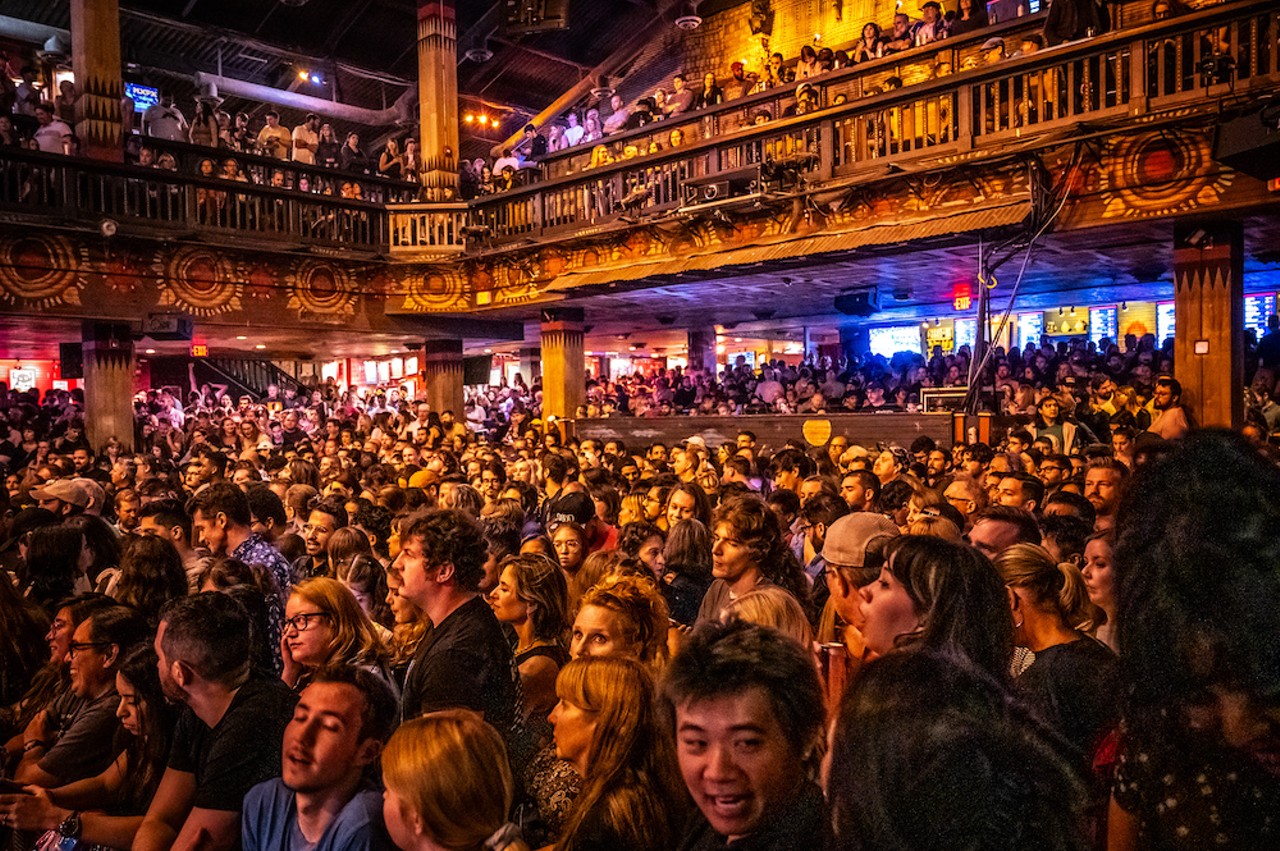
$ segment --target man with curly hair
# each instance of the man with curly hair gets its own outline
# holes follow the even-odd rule
[[[411,523],[403,533],[401,549],[395,563],[404,581],[398,593],[419,607],[433,627],[418,647],[405,683],[402,704],[402,718],[406,720],[441,709],[464,708],[479,712],[498,730],[510,735],[519,724],[519,680],[511,649],[493,613],[478,589],[483,579],[487,550],[481,526],[470,515],[455,508],[430,511]]]

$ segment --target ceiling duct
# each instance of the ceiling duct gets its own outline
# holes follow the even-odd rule
[[[200,97],[212,99],[229,95],[295,109],[368,126],[381,126],[392,125],[409,126],[417,120],[414,108],[417,96],[416,90],[411,86],[390,106],[381,110],[369,109],[203,72],[196,72],[195,82],[200,92]]]

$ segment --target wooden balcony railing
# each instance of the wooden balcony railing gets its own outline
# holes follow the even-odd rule
[[[1019,20],[812,79],[818,99],[814,109],[797,108],[794,89],[771,90],[608,138],[608,144],[626,156],[592,168],[590,149],[560,152],[545,161],[537,182],[465,204],[373,203],[297,189],[302,180],[340,180],[344,174],[256,157],[237,157],[243,168],[286,171],[286,188],[195,176],[198,157],[220,153],[183,145],[159,145],[180,154],[189,170],[170,171],[0,148],[0,210],[95,228],[102,218],[163,235],[285,247],[318,247],[360,255],[424,261],[595,232],[700,204],[718,192],[758,194],[767,186],[787,192],[856,184],[917,160],[964,153],[1001,152],[1014,140],[1057,144],[1082,122],[1122,127],[1126,120],[1159,110],[1182,115],[1211,112],[1223,98],[1258,97],[1280,89],[1280,13],[1273,0],[1239,0],[1176,18],[1131,28],[987,65],[970,67],[984,39],[1000,34],[1010,43],[1043,25],[1038,16]],[[405,184],[357,177],[370,183],[383,201],[407,200]],[[1124,0],[1124,9],[1146,0]]]
[[[469,218],[469,208],[467,204],[420,203],[388,206],[389,219],[390,255],[396,259],[413,260],[428,260],[461,254],[466,248],[466,229]]]
[[[689,182],[704,183],[756,166],[783,163],[810,188],[836,178],[846,183],[887,165],[954,152],[1002,149],[1012,138],[1059,138],[1061,129],[1087,122],[1119,121],[1153,111],[1188,106],[1209,109],[1225,96],[1258,94],[1280,87],[1280,13],[1270,1],[1250,0],[1210,8],[1196,13],[933,78],[902,88],[880,91],[884,78],[905,72],[908,53],[923,61],[951,63],[971,53],[973,44],[943,42],[931,52],[924,48],[815,79],[821,107],[804,115],[776,117],[794,106],[794,90],[763,92],[707,111],[656,123],[605,140],[633,151],[630,157],[591,168],[589,150],[559,153],[545,164],[543,181],[473,201],[473,220],[487,229],[483,247],[584,233],[625,220],[661,214],[681,207],[681,187]],[[1206,79],[1200,70],[1203,59],[1227,55],[1235,64],[1228,80]],[[1028,26],[1015,21],[994,30],[1011,41]],[[750,116],[769,109],[771,119],[755,124]],[[993,33],[990,29],[971,37],[979,43]]]
[[[0,150],[0,209],[18,213],[25,219],[35,215],[96,227],[101,219],[109,218],[137,233],[192,234],[215,241],[223,238],[241,244],[250,239],[272,247],[315,246],[356,253],[381,253],[387,246],[387,212],[384,206],[327,196],[279,190],[239,181],[195,178],[160,169],[117,165],[98,161],[13,149]]]

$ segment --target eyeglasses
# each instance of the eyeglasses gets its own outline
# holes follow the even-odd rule
[[[110,642],[85,642],[81,643],[73,642],[68,645],[69,655],[74,656],[79,652],[88,648],[100,648],[110,646]]]
[[[325,612],[310,612],[308,613],[300,613],[291,618],[286,619],[283,624],[284,629],[292,629],[299,633],[307,631],[310,627],[313,620],[320,618],[328,618],[329,614]]]

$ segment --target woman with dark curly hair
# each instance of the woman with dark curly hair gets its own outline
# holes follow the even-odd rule
[[[153,629],[158,625],[160,610],[168,600],[188,595],[188,581],[181,557],[171,540],[154,535],[140,535],[126,541],[121,561],[120,571],[108,593],[120,603],[134,607],[142,614]]]
[[[952,848],[1057,851],[1084,851],[1092,847],[1087,827],[1084,787],[1060,745],[997,680],[962,656],[932,650],[918,653],[894,653],[870,664],[847,692],[833,729],[826,783],[834,847],[856,851],[893,848],[897,851],[929,851]]]
[[[733,599],[759,586],[774,584],[793,594],[807,611],[810,600],[807,580],[799,563],[784,539],[776,514],[758,497],[750,496],[732,500],[721,505],[715,511],[712,527],[712,580],[697,615],[697,623],[720,620]]]
[[[1108,823],[1110,849],[1151,848],[1172,851],[1207,848],[1247,849],[1280,847],[1280,774],[1276,769],[1280,743],[1280,643],[1280,472],[1239,435],[1206,431],[1189,438],[1168,457],[1138,468],[1117,511],[1118,641],[1124,700],[1119,750]]]

